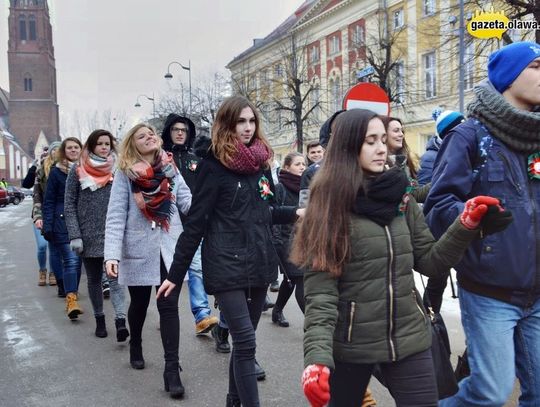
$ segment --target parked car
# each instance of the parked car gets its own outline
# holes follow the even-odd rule
[[[14,205],[18,205],[19,203],[25,199],[25,194],[20,189],[13,186],[9,186],[7,187],[9,199],[9,203],[13,203]]]
[[[24,188],[20,188],[20,189],[24,194],[27,197],[32,197],[33,195],[33,189]]]
[[[8,192],[5,188],[0,187],[0,207],[3,207],[7,205],[10,201],[9,197]]]

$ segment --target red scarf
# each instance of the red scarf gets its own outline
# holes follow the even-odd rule
[[[85,148],[81,155],[79,166],[77,168],[77,172],[82,190],[89,188],[92,192],[103,187],[112,182],[115,167],[116,155],[112,151],[106,159],[89,152]]]
[[[174,178],[178,171],[173,160],[172,154],[161,150],[152,165],[145,161],[140,161],[133,165],[126,175],[131,179],[135,201],[145,217],[150,220],[161,226],[168,232],[170,219],[175,201],[175,197],[171,192],[174,186]]]
[[[270,158],[271,153],[265,144],[260,140],[256,138],[250,145],[246,145],[237,140],[235,141],[236,152],[228,162],[223,164],[234,172],[241,174],[253,174],[259,171]]]

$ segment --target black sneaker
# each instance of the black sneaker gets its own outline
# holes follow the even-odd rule
[[[261,381],[265,380],[266,376],[266,374],[264,370],[255,359],[255,363],[256,377],[257,381]]]
[[[279,281],[277,280],[276,280],[270,284],[269,290],[272,292],[278,292],[280,287]]]

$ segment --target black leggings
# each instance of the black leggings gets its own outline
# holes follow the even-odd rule
[[[157,301],[157,306],[160,317],[160,330],[164,354],[165,362],[178,362],[179,358],[178,354],[179,344],[179,321],[178,302],[181,286],[179,283],[167,297],[162,296]],[[152,291],[152,286],[128,286],[131,300],[128,312],[128,319],[131,337],[131,343],[136,344],[140,344],[142,340],[142,331]],[[167,278],[167,270],[161,258],[160,265],[161,283]]]
[[[397,362],[383,363],[379,365],[386,384],[396,403],[396,407],[438,407],[438,395],[432,358],[431,348]],[[374,366],[373,364],[360,364],[335,362],[335,369],[330,378],[331,399],[328,407],[356,407],[361,406]]]
[[[255,364],[256,338],[255,333],[261,314],[266,295],[267,287],[253,287],[248,290],[241,289],[214,294],[221,311],[227,323],[232,340],[232,350],[229,367],[229,393],[233,399],[240,399],[242,407],[260,407],[256,377]]]
[[[304,285],[303,276],[290,277],[290,283],[287,279],[287,276],[284,276],[283,280],[280,286],[277,299],[275,305],[276,311],[282,311],[289,299],[294,290],[296,300],[300,308],[303,313],[305,312]]]

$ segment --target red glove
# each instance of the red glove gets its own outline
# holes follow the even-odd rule
[[[330,392],[329,381],[330,371],[328,367],[317,364],[313,364],[306,367],[302,376],[302,382],[303,390],[312,407],[322,407],[326,406],[330,398]]]
[[[478,196],[473,198],[466,201],[464,210],[460,217],[461,223],[468,229],[472,230],[478,228],[484,216],[487,212],[489,206],[495,206],[499,208],[499,211],[505,211],[500,205],[498,199],[488,196]]]

